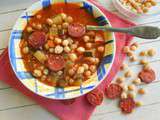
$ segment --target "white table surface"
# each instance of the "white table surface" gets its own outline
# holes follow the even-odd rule
[[[136,38],[135,37],[133,41],[138,41],[136,42],[140,43],[140,47],[136,52],[137,55],[139,51],[154,47],[157,51],[157,53],[155,57],[149,58],[148,59],[151,63],[151,64],[154,68],[157,74],[156,79],[157,80],[148,85],[142,85],[139,87],[145,87],[147,91],[147,94],[142,97],[138,96],[137,99],[143,101],[144,105],[136,110],[133,114],[127,115],[123,115],[117,107],[117,101],[104,100],[103,104],[101,106],[97,107],[95,111],[91,117],[91,120],[160,120],[160,80],[160,43],[160,39],[152,40],[147,40]],[[33,101],[26,97],[22,94],[1,81],[0,82],[0,120],[58,120],[54,116],[38,105]],[[19,15],[30,5],[39,0],[0,0],[0,52],[2,52],[6,46],[7,46],[11,29]],[[160,16],[156,16],[150,17],[146,19],[139,19],[131,20],[139,24],[143,24],[148,25],[159,26],[160,24]],[[99,0],[99,2],[103,4],[106,8],[115,13],[118,15],[120,15],[115,9],[111,3],[111,0]],[[137,64],[139,63],[129,63],[129,67],[136,73],[140,69],[140,65]],[[122,75],[124,73],[119,72],[118,75]],[[128,59],[124,60],[128,63]]]

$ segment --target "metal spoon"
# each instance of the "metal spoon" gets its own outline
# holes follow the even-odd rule
[[[159,37],[160,35],[160,29],[158,27],[146,26],[138,26],[127,28],[115,28],[104,26],[95,26],[87,25],[86,28],[88,30],[100,30],[107,31],[116,32],[120,32],[130,34],[137,37],[147,39],[155,39]]]

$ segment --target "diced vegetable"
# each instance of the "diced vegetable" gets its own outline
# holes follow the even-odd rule
[[[53,16],[52,20],[54,24],[62,24],[63,22],[62,16],[60,15],[58,15],[54,17]]]
[[[41,62],[42,63],[44,63],[47,59],[46,55],[41,51],[37,50],[34,54],[34,57],[38,59],[37,60]]]

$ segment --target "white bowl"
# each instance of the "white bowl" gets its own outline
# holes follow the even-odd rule
[[[18,19],[15,25],[12,30],[9,45],[9,56],[11,65],[17,77],[22,84],[31,91],[36,94],[46,98],[52,99],[56,99],[60,100],[69,99],[75,98],[83,95],[89,92],[95,88],[105,79],[109,72],[112,66],[115,54],[115,38],[114,33],[110,32],[106,32],[104,33],[104,37],[106,42],[105,49],[105,53],[100,65],[96,73],[92,76],[80,86],[73,86],[62,88],[56,87],[52,87],[45,84],[44,84],[33,77],[25,68],[22,56],[20,52],[20,42],[22,34],[22,32],[27,24],[28,19],[32,16],[39,10],[52,4],[54,4],[58,2],[62,2],[59,0],[42,0],[38,2],[37,2],[30,7],[22,13],[22,14]],[[72,2],[77,3],[78,6],[79,4],[80,9],[84,9],[89,12],[88,13],[92,15],[99,24],[100,25],[111,26],[110,22],[109,21],[105,15],[101,12],[99,8],[98,8],[90,2],[89,2],[85,0],[65,0],[64,2]]]
[[[115,7],[119,12],[125,16],[133,19],[136,18],[147,17],[158,14],[159,12],[160,14],[159,8],[160,10],[160,5],[157,5],[151,8],[150,9],[148,13],[144,13],[140,14],[133,11],[129,9],[125,6],[118,0],[112,0],[112,2]]]

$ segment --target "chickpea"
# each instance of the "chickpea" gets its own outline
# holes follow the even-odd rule
[[[92,43],[86,43],[86,45],[85,45],[87,49],[91,49],[92,47]]]
[[[92,74],[90,70],[87,70],[84,74],[88,79],[91,75]]]
[[[138,91],[139,94],[143,95],[147,92],[142,88],[140,88]]]
[[[125,53],[128,53],[130,50],[129,46],[125,46],[123,49],[124,54]]]
[[[126,92],[122,92],[121,97],[121,99],[123,99],[127,98],[127,93]]]
[[[52,53],[54,53],[54,48],[49,48],[49,52]]]
[[[59,45],[58,44],[55,48],[55,53],[57,54],[61,54],[63,51],[63,47]]]
[[[130,50],[127,54],[128,57],[129,55],[129,57],[134,55],[135,54],[131,51]]]
[[[91,65],[89,69],[92,71],[90,72],[94,72],[92,73],[96,72],[96,66],[95,65]]]
[[[84,42],[89,42],[90,41],[90,37],[86,35],[83,37]]]
[[[66,20],[67,20],[68,23],[72,23],[73,22],[73,18],[70,16],[68,16]]]
[[[148,56],[152,56],[151,57],[155,55],[156,53],[155,49],[152,48],[147,51]]]
[[[41,30],[42,29],[42,25],[41,24],[37,24],[36,27],[36,29]]]
[[[125,77],[131,77],[133,74],[131,70],[129,70],[125,73]]]
[[[124,70],[128,68],[128,65],[124,63],[123,63],[121,67],[119,68],[122,70]]]
[[[134,55],[130,57],[130,61],[133,62],[137,61],[137,57]]]
[[[127,96],[131,98],[135,98],[136,97],[136,93],[134,92],[130,92],[130,94],[129,92]]]
[[[83,74],[85,69],[84,68],[83,66],[80,66],[77,71],[77,74]]]
[[[41,77],[42,76],[42,72],[40,70],[36,69],[33,71],[33,75],[36,77]]]
[[[87,69],[88,71],[89,67],[88,64],[82,64],[82,65],[86,71]]]
[[[69,85],[73,85],[74,81],[71,77],[68,81]]]
[[[54,42],[57,44],[61,44],[62,43],[62,39],[58,38],[55,38]]]
[[[75,70],[73,69],[69,69],[68,73],[69,73],[70,76],[73,76],[75,74]]]
[[[63,40],[62,45],[64,46],[68,46],[69,45],[69,41],[67,40]]]
[[[138,48],[134,45],[132,45],[130,48],[130,50],[134,51]]]
[[[81,47],[78,47],[77,50],[77,52],[81,53],[85,52],[85,48]]]
[[[63,20],[66,20],[67,16],[65,13],[61,13],[61,16]]]
[[[76,49],[78,47],[77,44],[72,44],[71,47],[71,49]]]
[[[128,90],[133,91],[137,88],[134,86],[136,85],[132,84],[128,86]]]
[[[146,56],[147,55],[147,51],[142,51],[138,54],[141,56]]]
[[[131,82],[135,84],[137,85],[140,85],[141,83],[141,79],[139,78],[136,79]]]
[[[97,48],[98,52],[104,52],[104,48],[105,49],[103,46],[101,46]]]
[[[63,74],[63,71],[58,71],[57,73],[59,76]]]
[[[62,25],[57,25],[58,30],[61,30],[62,29]]]
[[[29,52],[29,47],[24,47],[22,50],[22,51],[24,54],[28,54]]]
[[[33,32],[33,31],[32,27],[27,27],[27,32],[29,33]]]
[[[47,24],[51,26],[53,23],[52,19],[49,18],[46,20]]]
[[[139,107],[143,105],[143,102],[139,101],[137,101],[136,104],[137,107]]]
[[[118,77],[116,80],[117,83],[121,83],[124,82],[125,78],[123,77]]]
[[[144,59],[142,59],[141,61],[140,59],[140,64],[143,65],[149,64],[148,63],[148,61]]]
[[[145,70],[150,70],[151,68],[152,67],[148,64],[145,64],[143,68]]]
[[[44,69],[43,72],[43,74],[48,75],[49,74],[49,70],[48,69]]]
[[[139,44],[136,42],[135,42],[131,45],[134,46],[137,48],[139,47]]]
[[[99,64],[100,61],[99,58],[95,58],[95,64]]]
[[[68,28],[69,24],[69,23],[66,22],[62,24],[62,26],[64,29]]]
[[[64,46],[64,50],[67,54],[68,53],[72,50],[67,46],[65,48]]]
[[[71,60],[72,61],[74,62],[77,58],[77,55],[73,53],[72,53],[68,55],[70,56],[69,57]]]

